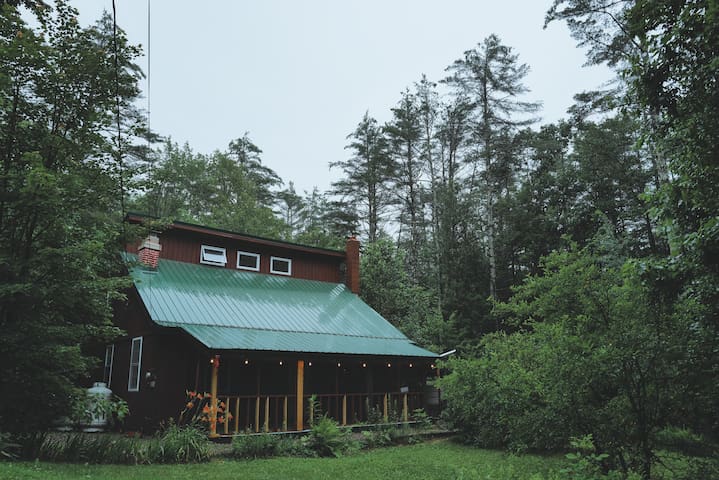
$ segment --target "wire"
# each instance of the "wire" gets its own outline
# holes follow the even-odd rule
[[[151,97],[150,93],[151,83],[150,81],[151,65],[151,15],[150,0],[148,0],[147,3],[147,136],[148,156],[151,150],[151,125],[150,121],[151,107]]]
[[[124,174],[124,168],[122,150],[121,121],[121,108],[120,93],[119,70],[119,64],[117,38],[117,24],[116,5],[115,0],[112,1],[113,17],[113,38],[114,60],[115,91],[116,109],[117,145],[117,161],[119,170],[120,198],[121,211],[124,225],[124,219],[126,214],[125,201]]]

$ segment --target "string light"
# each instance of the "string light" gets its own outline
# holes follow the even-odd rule
[[[339,361],[337,364],[337,367],[341,367],[341,363]]]
[[[364,361],[362,364],[363,369],[364,368],[368,367],[367,366],[367,365]]]
[[[249,360],[245,359],[244,362],[245,365],[248,365],[249,364]]]
[[[280,367],[281,366],[283,365],[283,361],[281,359],[279,362]]]
[[[413,368],[413,364],[411,362],[409,365],[409,368]]]
[[[308,366],[311,367],[312,366],[312,362],[308,362]]]
[[[387,367],[390,368],[391,367],[391,363],[387,363]]]

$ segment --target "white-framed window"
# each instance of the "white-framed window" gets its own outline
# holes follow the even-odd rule
[[[272,256],[270,259],[270,272],[274,274],[291,275],[292,267],[292,260],[287,258],[276,257]]]
[[[136,337],[132,339],[130,356],[130,360],[128,382],[128,392],[134,392],[139,391],[141,366],[142,353],[143,337]]]
[[[260,255],[255,253],[241,251],[237,251],[237,268],[240,269],[255,271],[260,271]]]
[[[207,245],[202,245],[201,248],[200,263],[204,264],[220,266],[225,266],[227,262],[226,252],[225,248],[216,247]]]
[[[107,386],[109,388],[110,388],[112,376],[112,372],[114,353],[114,343],[106,346],[104,366],[103,381]]]

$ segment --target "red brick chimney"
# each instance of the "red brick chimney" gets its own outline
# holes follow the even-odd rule
[[[151,269],[157,269],[161,248],[159,237],[155,234],[150,234],[143,242],[138,249],[138,261],[145,266]]]
[[[346,285],[354,294],[359,294],[360,290],[360,243],[354,235],[347,239],[346,246]]]

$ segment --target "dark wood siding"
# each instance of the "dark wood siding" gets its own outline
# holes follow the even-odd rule
[[[243,241],[222,238],[204,234],[174,230],[169,230],[160,236],[161,249],[160,258],[190,263],[199,264],[201,247],[203,245],[225,248],[227,256],[227,264],[225,268],[236,269],[237,261],[237,251],[241,251],[260,254],[260,273],[270,274],[270,257],[273,256],[292,259],[292,277],[320,281],[339,283],[343,281],[343,277],[340,266],[344,259],[335,257],[296,251],[289,248],[274,247]],[[137,250],[137,246],[133,246],[127,249],[134,254]]]

